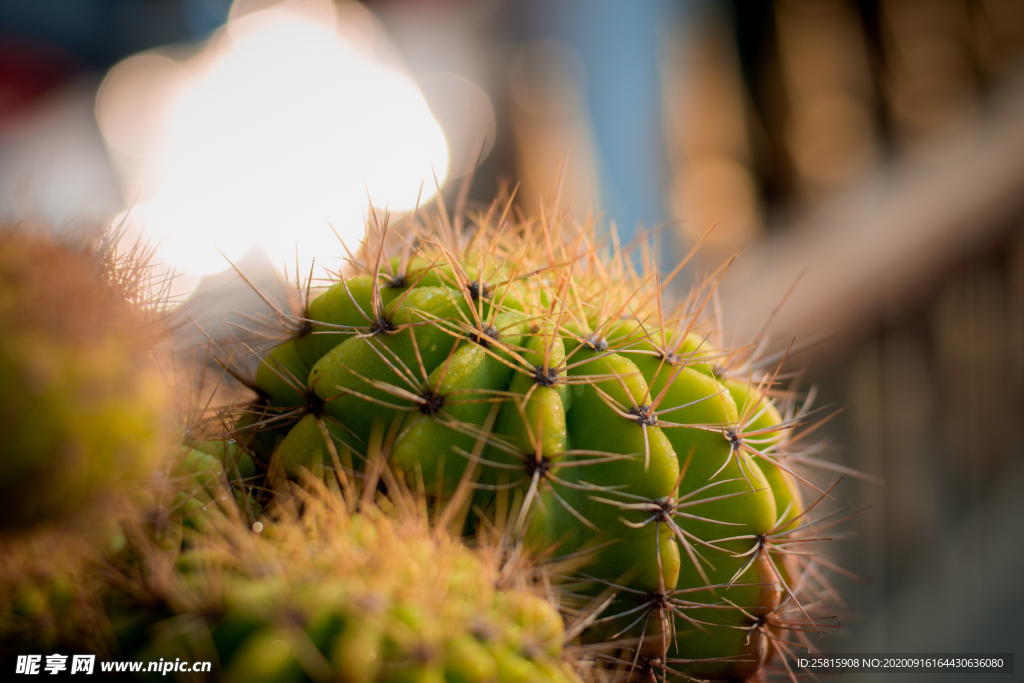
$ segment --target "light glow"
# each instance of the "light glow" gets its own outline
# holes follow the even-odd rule
[[[183,64],[190,78],[175,81],[163,125],[147,126],[160,137],[129,160],[135,178],[147,178],[130,213],[131,221],[157,246],[160,260],[192,276],[222,271],[257,243],[276,265],[307,272],[315,256],[319,278],[324,268],[337,269],[341,261],[324,262],[324,255],[343,256],[335,231],[353,252],[358,246],[370,206],[403,212],[430,198],[448,174],[448,148],[443,132],[414,83],[398,71],[385,67],[321,19],[289,11],[286,5],[233,17],[227,30],[212,40],[207,50]],[[130,101],[116,75],[130,72],[138,84],[138,72],[121,65],[112,70],[98,97],[97,116],[109,144],[125,154],[116,122],[131,120],[109,102]]]

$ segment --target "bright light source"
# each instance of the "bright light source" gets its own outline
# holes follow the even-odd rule
[[[343,253],[331,226],[353,251],[358,247],[369,205],[405,212],[433,195],[448,173],[448,150],[444,134],[414,82],[363,53],[319,17],[293,12],[282,6],[233,17],[228,31],[213,39],[205,52],[182,64],[190,77],[169,82],[162,123],[143,127],[161,139],[126,150],[124,141],[139,133],[122,130],[133,119],[123,111],[132,102],[131,89],[146,81],[141,68],[147,64],[168,72],[166,63],[150,55],[134,57],[112,70],[98,96],[97,115],[108,144],[130,160],[131,173],[143,181],[131,212],[132,222],[156,243],[161,260],[193,276],[225,270],[227,259],[238,260],[254,243],[262,246],[276,264],[307,271],[316,256],[318,277],[325,267],[337,269],[341,261],[324,262],[324,255],[338,256]]]

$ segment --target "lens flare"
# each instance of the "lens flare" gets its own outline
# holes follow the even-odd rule
[[[276,265],[307,275],[315,254],[343,254],[338,238],[354,251],[363,235],[364,219],[371,205],[401,213],[430,198],[448,174],[448,149],[445,136],[416,85],[404,75],[380,63],[332,27],[281,6],[238,16],[197,56],[182,64],[190,76],[183,84],[178,76],[168,97],[148,100],[170,102],[158,114],[162,124],[145,126],[161,139],[134,146],[146,152],[129,160],[135,182],[125,184],[139,190],[130,221],[158,246],[158,255],[167,265],[192,276],[220,272],[255,245],[262,247]],[[98,97],[97,115],[109,145],[124,156],[124,133],[117,127],[133,120],[122,111],[132,101],[130,87],[146,80],[140,69],[149,63],[167,72],[166,63],[141,54],[112,70]],[[317,264],[314,278],[340,266],[340,261]]]

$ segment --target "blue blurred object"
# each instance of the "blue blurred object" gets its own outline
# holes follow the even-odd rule
[[[608,219],[614,222],[624,243],[634,236],[638,225],[654,227],[666,219],[664,200],[668,174],[662,114],[661,52],[664,28],[674,26],[685,5],[661,0],[547,0],[535,4],[537,38],[553,38],[571,45],[582,57],[587,69],[587,101],[601,167],[599,171],[602,199]]]

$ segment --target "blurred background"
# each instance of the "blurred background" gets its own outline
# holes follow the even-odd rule
[[[846,409],[822,430],[833,461],[885,479],[885,486],[849,478],[839,487],[841,502],[868,509],[848,526],[857,533],[833,547],[833,558],[867,583],[837,579],[848,599],[841,632],[822,641],[824,651],[1008,652],[1024,643],[1024,323],[1024,3],[1017,0],[376,0],[363,3],[307,0],[1,0],[0,5],[0,215],[6,220],[38,217],[66,229],[114,219],[158,245],[159,260],[180,272],[175,297],[230,282],[225,256],[256,273],[319,277],[339,267],[337,237],[355,250],[370,210],[408,211],[442,193],[447,203],[484,204],[503,183],[520,182],[519,201],[527,213],[559,196],[559,210],[583,220],[592,212],[627,241],[640,225],[655,232],[667,267],[714,226],[691,276],[740,253],[720,292],[727,327],[745,344],[785,298],[769,329],[776,346],[820,340],[793,360],[826,403]],[[915,680],[969,680],[969,676],[919,676]]]

